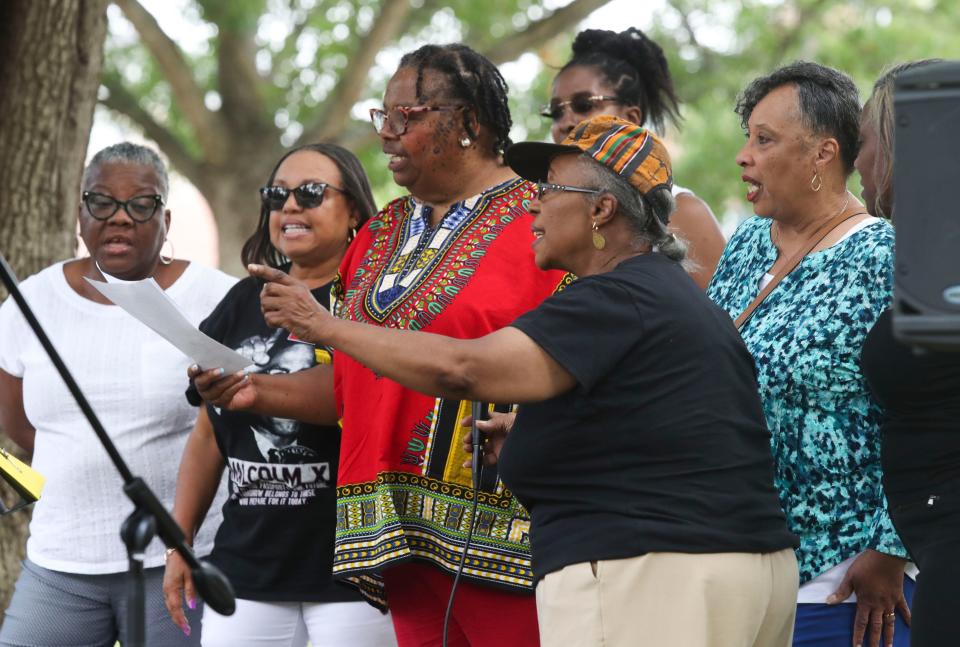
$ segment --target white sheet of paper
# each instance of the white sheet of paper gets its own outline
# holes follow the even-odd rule
[[[90,284],[111,301],[160,335],[189,357],[203,369],[223,368],[226,373],[238,372],[251,364],[250,360],[204,334],[188,321],[174,301],[166,294],[152,278],[128,282],[106,283],[86,278]]]

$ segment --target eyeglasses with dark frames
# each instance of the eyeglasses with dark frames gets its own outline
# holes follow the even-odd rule
[[[293,194],[296,204],[303,209],[319,207],[323,202],[326,189],[330,189],[346,194],[343,190],[325,183],[317,182],[307,182],[293,189],[281,186],[266,186],[259,189],[262,205],[271,211],[278,211],[282,210],[290,195]]]
[[[536,184],[536,194],[538,200],[542,200],[545,194],[552,192],[571,192],[597,195],[603,193],[603,190],[580,187],[541,182]]]
[[[131,219],[138,223],[144,223],[149,221],[164,203],[162,196],[155,194],[151,194],[132,197],[126,201],[120,201],[108,195],[96,192],[84,191],[82,195],[82,200],[90,216],[97,220],[104,221],[108,220],[122,207]]]
[[[595,110],[598,105],[603,102],[612,101],[616,102],[620,100],[617,96],[601,95],[590,95],[587,93],[579,93],[574,95],[569,99],[563,101],[553,100],[541,109],[541,116],[556,121],[563,117],[565,110],[568,106],[576,115],[585,115]]]
[[[413,115],[437,111],[445,112],[463,109],[463,105],[451,106],[440,106],[420,105],[418,106],[396,106],[387,111],[380,109],[370,109],[369,114],[374,127],[378,134],[382,133],[385,127],[389,128],[389,132],[396,136],[405,134],[409,126],[409,117]]]

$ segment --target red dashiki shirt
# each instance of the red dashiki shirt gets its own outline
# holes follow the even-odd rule
[[[334,355],[335,389],[343,427],[338,482],[337,525],[333,574],[355,585],[375,604],[385,605],[380,570],[413,558],[430,563],[451,574],[456,570],[471,520],[472,480],[461,441],[470,430],[457,424],[470,410],[470,403],[426,396],[379,376],[344,354]],[[572,280],[560,271],[541,272],[534,264],[529,202],[534,196],[534,186],[525,180],[513,179],[453,206],[435,228],[430,227],[430,208],[409,196],[392,201],[360,231],[343,260],[334,290],[335,313],[343,318],[391,328],[427,331],[463,339],[476,338],[505,327]],[[484,468],[475,529],[463,575],[471,580],[529,592],[533,588],[528,515],[500,481],[494,468]]]

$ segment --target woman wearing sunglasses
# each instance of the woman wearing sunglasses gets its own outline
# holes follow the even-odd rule
[[[133,143],[120,143],[96,152],[84,172],[78,217],[81,237],[90,256],[58,263],[23,281],[20,288],[134,474],[142,476],[167,508],[173,503],[175,479],[172,458],[181,454],[196,414],[182,396],[188,358],[101,295],[88,281],[155,279],[192,323],[202,320],[236,281],[222,272],[162,255],[172,215],[165,207],[169,176],[156,152]],[[0,307],[0,428],[33,456],[31,465],[47,479],[43,493],[34,510],[23,568],[0,633],[0,645],[112,645],[117,641],[127,644],[128,555],[117,533],[133,507],[121,493],[122,481],[14,302],[10,299]],[[199,631],[188,637],[167,621],[161,592],[163,544],[155,540],[145,552],[146,606],[146,640],[149,645],[199,645]],[[217,511],[193,544],[198,555],[208,554],[219,515]],[[191,621],[199,622],[200,609],[187,611]]]
[[[586,30],[578,34],[573,43],[571,60],[565,64],[554,80],[550,101],[541,114],[552,122],[551,133],[554,142],[561,142],[578,123],[590,117],[603,114],[618,117],[639,125],[647,123],[661,131],[668,119],[675,122],[678,117],[678,101],[665,57],[661,48],[638,29],[632,28],[620,33],[604,30]],[[674,184],[675,210],[667,216],[670,230],[688,243],[688,269],[696,282],[705,290],[714,272],[726,242],[708,205],[690,190]]]
[[[339,428],[307,424],[296,420],[221,409],[202,406],[182,459],[173,514],[189,538],[193,536],[211,504],[224,470],[228,470],[229,494],[210,558],[229,577],[237,594],[237,611],[228,618],[206,608],[203,618],[203,645],[303,647],[309,639],[314,647],[354,646],[377,647],[395,644],[390,619],[368,604],[355,592],[331,582],[335,516],[336,472],[340,442]],[[356,230],[376,211],[367,178],[355,155],[334,144],[312,144],[293,149],[280,159],[262,190],[259,226],[243,247],[241,260],[282,269],[308,287],[316,300],[329,306],[330,287]],[[262,282],[249,277],[239,282],[200,326],[202,331],[251,359],[250,373],[288,375],[332,360],[329,352],[265,324],[258,299]],[[190,608],[196,596],[188,568],[179,555],[169,554],[164,584],[167,607],[174,622],[189,633],[184,607]],[[187,396],[195,404],[202,403],[192,387]]]
[[[339,316],[383,327],[427,331],[460,338],[482,337],[538,305],[564,282],[564,273],[539,271],[534,265],[532,219],[527,209],[536,189],[502,163],[511,125],[506,84],[491,62],[463,45],[427,46],[404,56],[385,93],[383,109],[371,113],[395,181],[411,193],[389,203],[361,229],[343,261],[335,291]],[[289,376],[218,376],[214,370],[197,377],[198,389],[210,403],[327,423],[343,418],[334,573],[359,587],[370,601],[389,607],[400,646],[439,645],[454,573],[470,526],[471,472],[463,467],[462,438],[470,432],[458,423],[470,410],[470,402],[426,395],[384,378],[350,357],[337,355],[331,372],[320,367]],[[458,587],[450,625],[449,645],[532,647],[538,643],[527,513],[490,469],[481,483],[480,513],[484,519],[471,539],[468,566]]]

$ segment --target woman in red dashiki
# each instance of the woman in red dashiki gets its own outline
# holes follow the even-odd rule
[[[516,177],[455,205],[433,230],[427,223],[429,207],[410,196],[393,201],[369,223],[343,262],[337,312],[343,318],[394,328],[427,331],[460,338],[475,338],[508,325],[517,315],[533,308],[556,290],[564,276],[534,270],[529,216],[524,206],[532,197],[532,185]],[[341,449],[335,572],[375,586],[380,569],[411,557],[426,561],[450,573],[455,572],[470,520],[471,478],[461,440],[470,429],[459,427],[459,420],[470,413],[470,403],[425,396],[380,377],[348,356],[338,356],[334,368],[337,399],[342,407],[344,437]],[[528,516],[498,481],[495,473],[488,473],[478,513],[482,520],[471,541],[469,578],[524,590],[533,586],[529,560]]]

